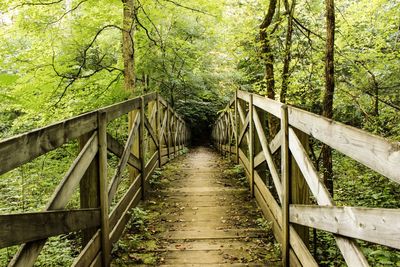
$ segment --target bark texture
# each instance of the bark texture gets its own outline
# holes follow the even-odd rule
[[[325,66],[325,92],[323,102],[323,116],[329,118],[333,118],[333,101],[335,85],[334,80],[334,45],[335,23],[334,4],[334,0],[325,0],[326,8],[326,43]],[[333,196],[333,180],[332,157],[332,152],[331,148],[325,145],[322,150],[323,168],[323,173],[324,181],[329,191]]]

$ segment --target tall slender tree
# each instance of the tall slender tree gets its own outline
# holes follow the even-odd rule
[[[260,26],[260,37],[262,57],[264,61],[265,72],[264,73],[264,80],[266,84],[267,97],[275,100],[275,88],[274,65],[274,56],[272,50],[271,43],[270,28],[272,24],[273,18],[276,11],[277,0],[270,0],[268,10]],[[270,138],[273,138],[277,131],[277,126],[278,124],[274,121],[274,117],[268,114],[268,125]]]
[[[334,76],[334,50],[335,28],[334,0],[325,0],[326,10],[326,36],[325,59],[325,91],[323,101],[323,116],[331,119],[333,116],[333,100],[335,87]],[[330,147],[325,144],[322,151],[323,171],[323,175],[324,181],[329,191],[333,196],[333,179],[332,156],[332,151]]]

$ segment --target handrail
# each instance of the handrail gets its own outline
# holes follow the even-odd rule
[[[57,148],[71,140],[79,138],[85,140],[85,145],[56,189],[43,212],[0,215],[0,248],[19,244],[23,244],[8,266],[33,266],[48,237],[80,230],[89,235],[88,242],[75,260],[72,266],[108,266],[110,262],[111,244],[117,241],[130,217],[129,210],[134,207],[145,197],[149,178],[156,168],[165,164],[171,159],[181,154],[190,137],[190,132],[183,119],[156,92],[115,104],[38,129],[0,141],[0,174],[3,174]],[[123,115],[136,111],[136,116],[132,124],[128,140],[124,146],[107,133],[107,123]],[[81,186],[90,197],[97,199],[100,205],[81,202],[81,210],[65,210],[65,206],[78,186],[83,180],[87,180]],[[123,172],[127,164],[136,170],[136,177],[118,203],[110,210],[110,206],[122,177]],[[119,164],[110,184],[107,186],[107,151],[120,158]],[[135,139],[139,141],[139,154],[134,155],[131,150]],[[153,151],[146,151],[145,135],[152,143]]]
[[[400,184],[400,143],[389,141],[383,138],[303,110],[252,93],[238,91],[214,124],[212,136],[216,148],[243,166],[250,183],[250,191],[254,195],[264,214],[273,224],[273,231],[276,238],[282,245],[284,266],[317,266],[316,262],[305,244],[305,239],[298,230],[300,225],[333,233],[337,244],[348,266],[369,266],[367,261],[354,239],[358,239],[400,249],[400,231],[398,224],[400,217],[400,209],[363,208],[359,207],[335,207],[331,196],[324,184],[320,181],[320,177],[307,152],[307,143],[310,136],[335,149],[395,182]],[[260,117],[263,112],[280,120],[281,129],[272,140],[267,141],[264,122]],[[256,170],[264,161],[267,165],[272,177],[274,187],[272,191],[266,186],[260,173]],[[282,171],[279,173],[273,158],[275,151],[281,148],[280,166]],[[309,189],[318,205],[310,205],[306,200]],[[303,193],[304,197],[296,202],[289,202],[294,195],[301,197]],[[255,151],[256,144],[259,151]],[[278,198],[274,198],[274,191]],[[293,160],[288,159],[290,154]]]

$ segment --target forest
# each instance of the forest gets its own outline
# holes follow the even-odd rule
[[[252,92],[333,119],[394,141],[400,141],[400,1],[396,0],[212,0],[0,0],[0,140],[102,107],[151,92],[158,92],[184,119],[192,130],[192,145],[207,144],[212,125],[236,90]],[[390,208],[400,208],[400,187],[386,178],[330,148],[310,142],[311,157],[338,205]],[[59,181],[53,177],[61,177],[80,149],[77,141],[69,143],[12,171],[0,176],[0,214],[42,210]],[[63,266],[71,264],[77,253],[78,237],[72,234],[51,238],[37,262],[37,266]],[[321,266],[342,266],[344,262],[331,234],[315,231],[311,234],[315,257]],[[360,240],[360,246],[372,266],[400,266],[400,251]],[[126,138],[128,117],[124,118],[109,126],[121,139]],[[0,266],[5,266],[17,250],[17,246],[0,249]],[[75,195],[69,206],[73,207],[78,205],[80,195]],[[268,125],[270,132],[274,126]]]

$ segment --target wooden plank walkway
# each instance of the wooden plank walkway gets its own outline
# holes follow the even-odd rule
[[[175,160],[168,164],[163,172],[160,182],[147,200],[141,205],[141,209],[147,211],[146,232],[151,234],[144,234],[142,229],[142,236],[147,236],[140,242],[135,243],[128,240],[140,239],[140,227],[128,228],[120,242],[130,244],[126,249],[118,249],[114,255],[113,266],[130,266],[134,264],[151,263],[158,266],[280,266],[279,246],[275,244],[272,233],[261,226],[261,212],[250,195],[247,184],[238,179],[238,175],[232,170],[232,166],[211,149],[203,147],[199,147],[191,150],[187,155]]]

